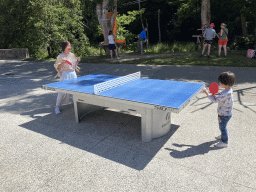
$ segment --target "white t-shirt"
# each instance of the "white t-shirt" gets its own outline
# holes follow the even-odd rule
[[[218,97],[214,98],[210,95],[207,97],[213,102],[218,103],[218,107],[217,111],[218,115],[223,116],[230,116],[232,115],[233,103],[234,105],[233,98],[233,91],[231,87],[230,89],[222,91]]]
[[[108,36],[109,44],[115,44],[114,38],[113,35],[110,35]]]

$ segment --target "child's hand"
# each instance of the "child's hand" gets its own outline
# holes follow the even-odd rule
[[[78,57],[77,59],[77,63],[79,63],[81,60],[82,59]]]
[[[76,68],[76,72],[79,72],[81,68],[78,66]]]
[[[61,62],[62,63],[58,65],[57,70],[60,71],[63,66],[64,66],[65,62],[63,59]]]
[[[208,96],[208,94],[206,88],[203,88],[204,93]]]

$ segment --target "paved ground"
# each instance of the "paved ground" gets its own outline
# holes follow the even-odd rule
[[[140,116],[136,114],[119,113],[111,109],[92,113],[79,124],[75,124],[74,112],[72,104],[63,107],[63,113],[58,116],[54,114],[54,107],[56,100],[56,93],[50,91],[42,90],[39,86],[56,81],[53,63],[10,61],[0,61],[0,191],[37,192],[46,191],[53,192],[67,191],[106,192],[139,191],[137,192],[188,191],[248,192],[256,191],[256,131],[255,127],[256,107],[256,68],[209,67],[191,66],[154,66],[111,64],[80,64],[82,70],[78,76],[96,73],[101,73],[121,76],[141,70],[143,78],[148,78],[196,82],[201,82],[207,84],[216,81],[219,74],[224,71],[230,70],[236,74],[236,83],[234,87],[234,97],[235,101],[233,116],[228,125],[229,141],[229,147],[224,149],[217,149],[212,146],[217,142],[214,137],[219,135],[216,109],[218,104],[213,104],[201,93],[179,114],[171,114],[172,129],[168,134],[149,143],[141,142],[140,123]],[[8,73],[13,75],[3,75]]]

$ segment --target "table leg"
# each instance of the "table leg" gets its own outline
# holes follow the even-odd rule
[[[171,112],[164,111],[158,110],[153,110],[153,120],[152,125],[153,123],[152,132],[152,138],[157,138],[162,136],[166,134],[170,131],[171,127]]]
[[[145,142],[150,142],[152,139],[157,138],[163,136],[168,133],[171,129],[171,112],[162,111],[160,110],[146,109],[146,113],[141,115],[141,133],[142,141]]]
[[[152,119],[153,115],[153,111],[152,109],[148,109],[146,108],[145,114],[141,114],[141,133],[142,141],[145,142],[150,142],[152,139],[152,131],[153,121],[152,123],[153,117]]]
[[[101,106],[98,106],[84,103],[86,102],[86,101],[82,99],[75,96],[73,96],[74,105],[75,117],[76,122],[79,123],[81,119],[82,116],[86,114],[91,112],[101,110],[105,108]]]

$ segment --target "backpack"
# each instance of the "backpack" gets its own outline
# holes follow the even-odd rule
[[[248,49],[247,52],[246,56],[249,58],[251,58],[255,57],[255,50],[251,49]]]

